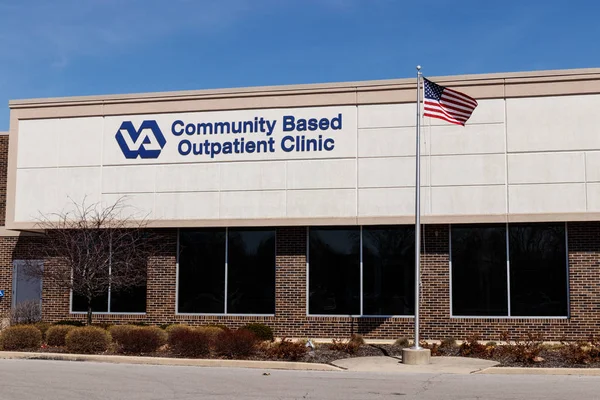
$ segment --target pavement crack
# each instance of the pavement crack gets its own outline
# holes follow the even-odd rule
[[[424,393],[429,390],[433,382],[433,380],[440,376],[439,374],[432,376],[423,382],[420,389],[416,393],[415,391],[415,395],[419,395]]]

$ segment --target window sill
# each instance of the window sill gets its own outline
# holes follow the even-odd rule
[[[567,316],[455,316],[453,315],[449,318],[454,319],[504,319],[508,320],[515,319],[548,319],[565,320],[570,318]]]
[[[220,313],[180,313],[176,312],[174,316],[198,316],[221,317],[275,317],[275,314],[242,314],[226,313],[228,314]]]
[[[144,316],[148,313],[144,312],[143,313],[137,312],[92,312],[92,315],[129,315]],[[87,315],[87,312],[79,312],[71,311],[70,314],[73,315]]]
[[[339,318],[395,318],[402,319],[400,318],[409,319],[414,319],[414,315],[359,315],[337,314],[307,314],[306,317],[313,317],[322,318],[326,317]]]

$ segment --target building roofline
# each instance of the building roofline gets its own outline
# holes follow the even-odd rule
[[[163,101],[205,99],[224,97],[246,97],[253,96],[328,93],[369,90],[407,89],[414,85],[415,78],[345,82],[248,87],[178,91],[101,95],[10,100],[9,105],[11,109],[64,105],[82,105],[124,103],[144,101]],[[433,76],[427,77],[441,83],[450,83],[454,86],[472,86],[503,83],[519,83],[587,79],[600,79],[600,68],[586,68],[582,69],[552,70],[479,74],[444,76]]]

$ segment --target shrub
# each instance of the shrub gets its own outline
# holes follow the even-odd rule
[[[219,334],[225,330],[221,328],[216,326],[200,326],[202,327],[194,328],[206,334],[212,346],[216,341],[217,339]]]
[[[46,333],[46,342],[48,346],[61,347],[66,345],[66,335],[72,330],[77,328],[69,325],[55,325],[50,327]]]
[[[349,339],[350,340],[345,340],[333,339],[331,344],[329,346],[330,350],[339,351],[345,352],[349,354],[356,354],[361,346],[363,346],[361,342],[357,340],[353,340],[353,338]]]
[[[86,326],[91,326],[100,328],[107,331],[113,326],[114,326],[113,324],[104,322],[100,322],[98,323],[94,323],[91,325],[83,325]]]
[[[590,336],[589,341],[565,342],[561,342],[562,346],[560,352],[564,358],[572,363],[579,364],[588,364],[594,362],[600,362],[600,341],[593,336]]]
[[[10,319],[11,325],[24,324],[34,324],[41,321],[42,317],[41,308],[39,301],[29,300],[31,301],[27,301],[21,302],[14,306],[11,312]]]
[[[124,338],[129,335],[132,330],[137,328],[137,326],[128,324],[126,325],[117,325],[111,326],[108,330],[110,334],[113,341],[119,345],[121,344],[123,340],[127,340]]]
[[[251,323],[239,328],[242,329],[247,330],[253,333],[258,340],[263,341],[273,341],[274,337],[272,329],[268,326],[264,324],[258,323]]]
[[[476,334],[467,337],[465,341],[461,344],[459,348],[459,352],[461,356],[482,356],[486,354],[486,346],[480,343],[480,335]]]
[[[134,353],[134,354],[155,352],[157,350],[167,342],[167,335],[164,331],[157,327],[143,326],[133,326],[133,329],[122,330],[122,335],[115,341],[119,346],[119,351],[126,353]]]
[[[404,348],[410,347],[410,343],[409,339],[405,337],[401,337],[395,341],[394,345],[399,347]]]
[[[365,343],[363,336],[359,334],[352,334],[350,340],[351,341],[359,345],[360,346],[364,345]]]
[[[530,363],[535,362],[543,348],[543,339],[541,334],[535,334],[529,333],[527,337],[518,339],[513,342],[511,342],[508,334],[504,333],[503,338],[507,343],[504,347],[504,353],[512,357],[515,362]]]
[[[165,330],[169,336],[171,332],[178,329],[184,329],[191,328],[190,326],[183,324],[173,324],[166,326]]]
[[[75,320],[64,320],[56,322],[55,321],[54,325],[68,325],[77,327],[81,327],[85,326],[85,323],[81,321]]]
[[[199,357],[208,355],[210,350],[210,337],[204,330],[196,329],[186,326],[181,325],[170,330],[168,336],[168,341],[169,347],[174,354],[186,357]]]
[[[43,340],[46,336],[48,329],[53,325],[47,322],[38,322],[34,325],[41,331]]]
[[[42,340],[42,334],[40,330],[33,325],[14,325],[3,330],[0,339],[3,350],[20,350],[38,348],[41,346]]]
[[[430,351],[431,356],[438,356],[443,355],[442,349],[440,345],[438,343],[434,343],[430,344],[424,340],[419,343],[421,347],[425,349],[429,349]]]
[[[452,349],[456,347],[457,347],[456,340],[454,337],[445,337],[441,342],[439,347],[443,349]]]
[[[307,348],[305,344],[300,341],[294,342],[285,338],[280,341],[282,342],[273,343],[267,350],[267,355],[274,358],[279,359],[283,359],[292,361],[296,361],[303,358],[307,352]]]
[[[230,328],[223,324],[206,324],[208,325],[204,325],[201,327],[214,328],[218,328],[222,330],[229,330]]]
[[[220,355],[229,358],[246,358],[253,354],[256,350],[256,347],[258,340],[254,333],[246,329],[239,329],[234,331],[230,330],[225,330],[219,333],[215,345],[216,352]]]
[[[65,342],[68,350],[73,353],[93,354],[106,351],[111,341],[109,333],[105,330],[98,327],[90,326],[85,327],[79,327],[70,331],[66,336]]]

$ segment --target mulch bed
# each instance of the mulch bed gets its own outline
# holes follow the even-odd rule
[[[574,363],[564,357],[558,349],[544,349],[539,353],[540,361],[528,363],[515,361],[513,356],[509,354],[505,354],[501,351],[495,352],[494,356],[488,357],[480,356],[465,356],[470,357],[484,359],[488,359],[499,363],[498,367],[517,367],[540,368],[600,368],[600,362],[592,362],[585,364]],[[460,351],[458,346],[450,348],[439,348],[437,356],[452,356],[461,357]]]
[[[356,353],[352,354],[341,351],[331,350],[327,344],[320,343],[316,345],[315,350],[307,352],[305,356],[297,361],[301,362],[320,363],[329,364],[336,360],[347,358],[375,356],[386,356],[399,357],[402,351],[402,347],[391,345],[364,345],[360,347]],[[57,353],[66,354],[69,352],[63,347],[44,347],[37,349],[24,350],[29,352],[52,353]],[[246,359],[262,361],[268,360],[273,361],[283,361],[268,355],[259,348],[256,353]],[[178,358],[178,356],[172,353],[166,348],[155,352],[141,355],[141,356],[173,358]],[[102,355],[124,355],[118,352],[113,347]],[[213,355],[207,358],[218,359],[223,358]]]
[[[352,354],[341,351],[331,350],[328,344],[324,343],[318,343],[314,351],[307,352],[305,356],[297,361],[304,362],[329,364],[336,360],[347,358],[377,356],[382,356],[401,357],[402,347],[394,345],[370,345],[366,344],[360,347],[356,353]],[[594,362],[587,364],[576,364],[569,361],[556,349],[549,349],[540,351],[541,361],[537,362],[529,363],[518,362],[514,361],[512,356],[499,353],[487,359],[499,362],[499,366],[508,367],[551,368],[600,368],[600,362]],[[451,348],[446,348],[438,349],[436,356],[461,356],[458,346]],[[45,347],[38,349],[31,349],[30,352],[55,353],[68,353],[65,348],[59,347]],[[250,360],[261,360],[284,361],[268,356],[263,350],[259,349],[255,354],[248,358]],[[172,357],[177,358],[177,356],[171,353],[167,347],[156,352],[142,355],[142,356],[161,357]],[[102,354],[109,355],[122,355],[113,348]],[[221,358],[214,355],[208,358],[216,359]],[[485,358],[487,357],[477,356],[473,358]]]

